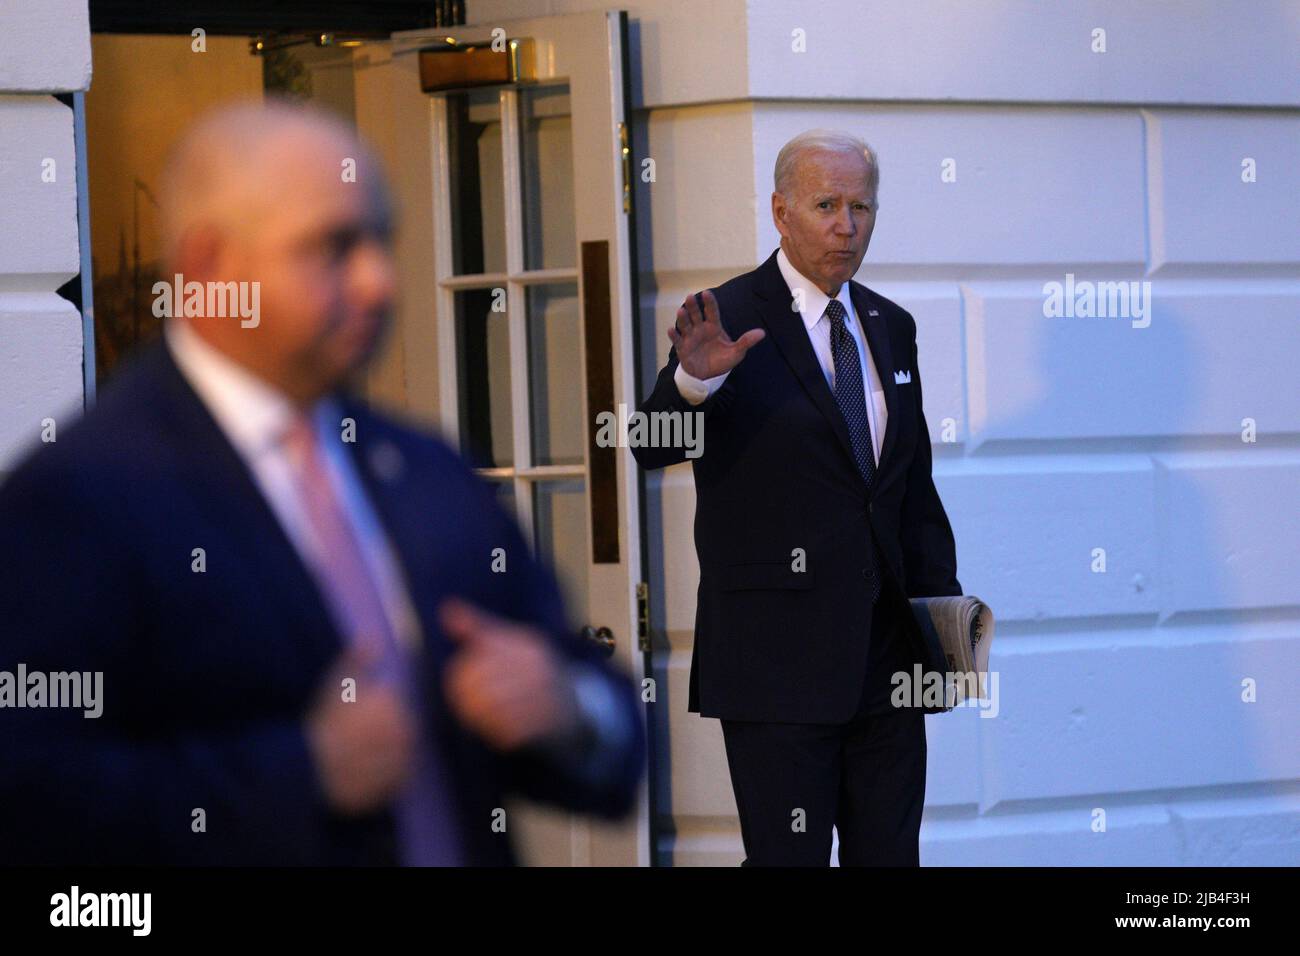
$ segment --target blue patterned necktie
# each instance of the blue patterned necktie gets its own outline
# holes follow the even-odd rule
[[[870,487],[875,471],[873,448],[859,353],[856,344],[845,323],[846,310],[838,300],[830,300],[825,313],[831,320],[830,344],[834,367],[834,395],[848,427],[854,457],[866,484]]]
[[[846,310],[838,300],[832,299],[824,312],[831,320],[830,344],[834,368],[834,394],[847,426],[854,458],[869,490],[875,473],[875,462],[861,366],[858,349],[845,324]],[[878,599],[880,591],[880,575],[872,572],[873,602]]]

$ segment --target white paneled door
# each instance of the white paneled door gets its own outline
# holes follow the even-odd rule
[[[403,305],[403,323],[437,326],[404,331],[407,394],[418,392],[410,377],[437,376],[437,415],[447,439],[458,442],[516,515],[538,555],[553,566],[562,583],[574,626],[612,648],[613,661],[640,682],[645,668],[638,638],[637,585],[642,580],[637,475],[626,450],[597,446],[593,424],[601,411],[635,406],[630,255],[630,188],[625,155],[624,18],[614,11],[395,34],[389,44],[373,44],[358,74],[357,125],[386,141],[389,163],[423,157],[428,169],[395,171],[402,231],[419,238],[400,247],[401,268],[429,272],[415,280],[433,301]],[[644,791],[635,818],[614,826],[523,803],[507,806],[507,820],[526,863],[537,865],[635,865],[649,863],[648,803]],[[419,93],[419,51],[442,45],[490,44],[493,39],[531,41],[536,74],[523,81]],[[372,94],[378,88],[391,90],[391,99]]]

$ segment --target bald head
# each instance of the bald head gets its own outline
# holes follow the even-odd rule
[[[182,136],[174,146],[161,176],[160,199],[165,259],[172,261],[187,230],[210,221],[245,228],[259,221],[267,205],[284,195],[282,189],[302,176],[304,163],[327,168],[327,176],[340,183],[345,159],[378,171],[373,155],[350,127],[333,115],[278,100],[264,102],[242,102],[220,108],[204,116]]]
[[[184,317],[205,340],[291,396],[308,402],[333,388],[372,355],[392,308],[391,209],[380,165],[352,128],[332,114],[279,101],[226,106],[202,118],[175,146],[163,173],[160,199],[165,261],[169,270],[199,283],[256,283],[262,313],[253,329],[217,316]]]

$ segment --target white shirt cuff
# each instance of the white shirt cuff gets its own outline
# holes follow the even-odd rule
[[[693,405],[701,404],[721,386],[729,374],[729,371],[707,379],[699,379],[686,372],[679,363],[674,374],[674,381],[679,392],[686,401]]]

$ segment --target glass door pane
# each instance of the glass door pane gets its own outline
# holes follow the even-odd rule
[[[492,288],[457,292],[454,297],[456,325],[460,434],[462,451],[477,468],[510,468],[516,464],[513,445],[514,419],[508,313],[493,310],[493,304],[501,299]]]
[[[576,282],[529,286],[526,296],[532,460],[534,465],[584,465],[586,434],[583,416],[583,391],[584,371],[581,365],[581,320]]]
[[[450,207],[453,241],[452,269],[456,275],[501,272],[506,269],[505,191],[501,113],[498,94],[492,89],[447,95],[448,139],[450,179]]]
[[[583,614],[588,606],[587,505],[584,482],[581,478],[535,482],[533,500],[535,549],[540,558],[552,568],[560,582],[570,616]]]
[[[568,87],[563,85],[528,88],[519,92],[521,171],[524,238],[524,269],[529,270],[572,268],[576,265],[572,128]]]

